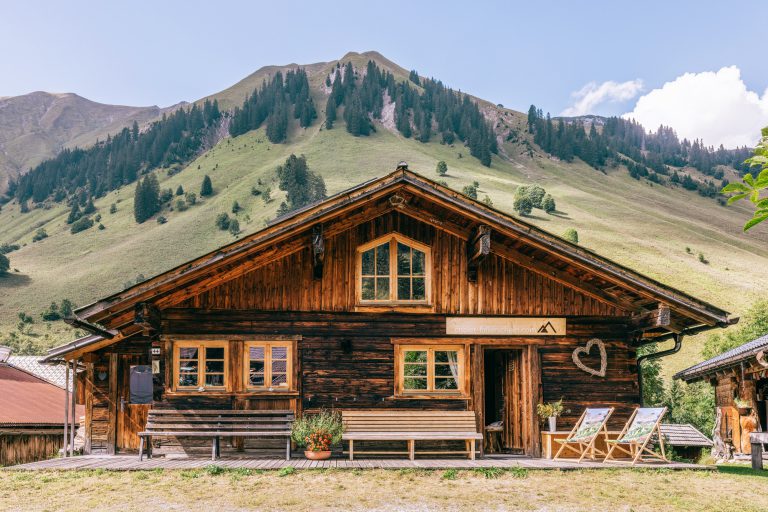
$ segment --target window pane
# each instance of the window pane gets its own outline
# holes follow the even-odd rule
[[[272,363],[272,373],[283,373],[287,372],[287,361],[285,360],[274,360]]]
[[[179,360],[179,371],[182,372],[193,373],[197,373],[198,369],[198,360]]]
[[[362,253],[362,262],[361,269],[362,275],[374,275],[374,249],[370,249]]]
[[[457,360],[457,351],[453,350],[446,351],[435,351],[435,363],[455,363]]]
[[[435,364],[435,376],[437,377],[439,376],[450,377],[454,376],[451,370],[451,365],[447,364]]]
[[[458,386],[456,380],[452,378],[435,378],[435,389],[456,390],[458,389]]]
[[[225,349],[222,347],[206,347],[206,359],[219,359],[223,360],[224,358]]]
[[[277,374],[273,373],[272,376],[272,386],[286,386],[287,384],[287,374],[283,373],[281,374]]]
[[[193,373],[191,373],[180,371],[179,374],[178,386],[184,387],[191,386],[198,386],[198,377],[196,371]]]
[[[426,378],[415,378],[409,377],[404,379],[404,389],[409,390],[427,390],[427,383]]]
[[[265,363],[262,361],[252,361],[254,360],[250,361],[250,372],[253,373],[259,373],[263,374],[265,369]]]
[[[413,249],[412,261],[413,271],[412,270],[413,275],[425,275],[425,253],[416,249]]]
[[[404,375],[408,377],[427,377],[427,366],[424,364],[404,364]]]
[[[362,289],[361,293],[362,297],[362,300],[375,300],[375,278],[362,278]]]
[[[206,374],[205,381],[206,386],[211,386],[224,387],[224,374]]]
[[[288,350],[287,347],[277,346],[273,346],[271,356],[273,360],[276,359],[283,359],[283,360],[287,359],[287,354]]]
[[[179,347],[179,355],[180,359],[198,359],[198,349],[195,347]]]
[[[397,280],[398,284],[397,293],[398,300],[411,300],[411,282],[410,278],[406,277],[399,277]]]
[[[264,373],[265,367],[263,361],[250,361],[249,374],[248,378],[250,386],[264,386]]]
[[[224,373],[224,361],[216,361],[206,360],[205,369],[206,373]]]
[[[376,300],[390,300],[389,283],[389,278],[388,277],[384,278],[376,278]]]
[[[381,245],[376,248],[376,275],[380,276],[389,274],[389,244],[387,243],[382,245]]]
[[[413,290],[412,291],[412,300],[425,300],[425,278],[413,278],[412,283]]]
[[[410,275],[411,271],[411,263],[410,261],[411,251],[410,247],[401,243],[397,243],[397,267],[398,275]]]
[[[420,362],[427,363],[427,351],[405,351],[404,356],[404,362]]]
[[[256,346],[251,346],[253,347],[249,347],[249,356],[251,360],[263,360],[264,358],[264,347]]]

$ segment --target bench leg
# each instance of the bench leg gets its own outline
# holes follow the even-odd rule
[[[147,437],[146,446],[146,454],[148,459],[151,459],[153,455],[153,452],[152,437],[150,436]]]
[[[353,461],[354,457],[354,440],[349,440],[349,460],[352,461]]]
[[[413,461],[415,458],[415,440],[408,440],[407,442],[408,444],[409,460]]]
[[[143,460],[144,448],[145,439],[142,435],[140,438],[139,453],[139,458],[140,462]]]
[[[751,465],[752,469],[759,470],[763,469],[763,443],[751,443]]]
[[[476,441],[474,440],[470,440],[470,451],[469,458],[474,461],[476,457]]]
[[[286,449],[286,459],[288,462],[291,458],[291,438],[289,437],[287,438]]]
[[[213,439],[212,437],[212,460],[216,460],[217,455],[217,451],[218,437],[214,437]]]

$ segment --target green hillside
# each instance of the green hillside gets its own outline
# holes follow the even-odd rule
[[[257,231],[274,216],[282,197],[275,180],[275,168],[292,153],[306,155],[310,168],[324,177],[330,194],[392,171],[399,160],[406,160],[412,170],[436,179],[435,166],[440,159],[448,163],[447,185],[459,190],[477,180],[481,200],[487,195],[499,209],[511,212],[514,189],[521,184],[539,183],[556,198],[559,214],[549,216],[537,209],[527,220],[557,235],[572,227],[578,231],[581,245],[738,314],[760,293],[749,271],[768,264],[768,228],[762,226],[743,236],[740,230],[749,211],[741,206],[723,207],[690,191],[667,188],[632,179],[622,167],[602,173],[578,161],[566,165],[537,152],[529,157],[528,140],[504,143],[489,169],[483,166],[460,145],[425,144],[407,139],[379,124],[373,136],[356,138],[347,133],[340,118],[331,131],[321,126],[325,78],[336,62],[307,67],[320,119],[305,130],[294,124],[287,144],[270,144],[262,128],[233,139],[226,138],[172,177],[163,169],[156,171],[162,187],[199,193],[204,174],[211,176],[216,194],[183,211],[161,212],[169,221],[163,225],[151,220],[138,226],[133,219],[134,186],[125,187],[95,201],[105,230],[91,229],[72,235],[66,222],[68,210],[62,203],[21,214],[17,203],[6,204],[0,212],[0,243],[19,243],[22,248],[9,254],[13,272],[0,280],[0,344],[24,342],[41,349],[70,340],[74,333],[60,322],[44,323],[39,315],[51,302],[69,298],[80,306],[117,291],[141,274],[147,278],[233,240],[233,235],[217,229],[213,221],[218,213],[229,212],[235,199],[244,209],[237,215],[243,235]],[[522,114],[484,104],[489,116],[522,130],[525,120]],[[267,76],[263,74],[214,96],[222,103],[229,97],[233,100]],[[668,365],[674,370],[698,358],[696,343],[687,343],[684,352]],[[267,204],[250,190],[259,184],[272,187],[273,200]],[[18,326],[20,311],[32,316],[35,323]],[[33,243],[32,235],[42,226],[49,238]],[[370,56],[354,55],[362,67]],[[698,253],[702,253],[709,264],[700,263]],[[118,212],[108,213],[113,202]],[[392,68],[400,76],[405,70]]]

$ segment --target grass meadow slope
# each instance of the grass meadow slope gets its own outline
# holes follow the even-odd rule
[[[742,206],[725,207],[691,192],[657,186],[631,179],[624,168],[600,172],[580,162],[565,164],[537,154],[532,157],[519,145],[506,143],[487,169],[461,145],[422,144],[379,126],[371,137],[349,136],[340,120],[331,131],[322,127],[323,82],[334,62],[312,69],[311,80],[320,117],[309,129],[293,128],[287,144],[270,144],[261,128],[236,138],[226,138],[172,177],[163,169],[155,171],[163,188],[199,193],[204,174],[212,177],[215,195],[201,199],[186,211],[163,211],[168,223],[159,224],[153,219],[139,226],[133,219],[134,186],[125,187],[95,201],[105,230],[94,228],[72,235],[66,222],[68,209],[60,204],[21,215],[17,204],[6,204],[0,212],[0,243],[18,243],[22,248],[9,254],[13,271],[0,281],[0,344],[18,330],[18,312],[26,312],[36,321],[23,327],[25,338],[43,349],[70,340],[74,334],[60,323],[43,323],[39,314],[53,301],[69,298],[80,306],[117,291],[140,274],[148,278],[235,239],[232,234],[218,230],[213,222],[217,214],[230,211],[234,200],[244,209],[237,215],[243,236],[258,230],[274,217],[282,197],[276,183],[275,168],[292,153],[306,155],[310,168],[324,176],[330,194],[392,171],[399,160],[406,160],[412,170],[436,179],[435,165],[440,159],[447,162],[449,171],[444,180],[457,191],[477,180],[481,200],[487,195],[496,207],[511,213],[514,189],[521,184],[539,183],[557,199],[558,214],[549,216],[538,210],[525,220],[558,235],[569,227],[578,230],[580,244],[618,262],[739,314],[759,295],[759,287],[750,272],[768,265],[768,228],[757,228],[745,236],[740,230],[749,212]],[[694,340],[668,365],[673,370],[694,362],[699,354]],[[495,110],[507,123],[523,127],[523,115],[502,109]],[[259,184],[271,187],[273,200],[267,203],[250,190]],[[33,243],[32,235],[42,226],[49,237]],[[233,98],[248,90],[243,85],[225,95]],[[355,54],[362,64],[368,58]],[[698,261],[699,252],[709,263]],[[108,213],[113,203],[118,211]]]

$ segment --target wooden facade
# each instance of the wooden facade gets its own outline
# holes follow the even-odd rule
[[[566,425],[576,420],[586,406],[616,406],[612,422],[617,428],[640,402],[635,350],[646,338],[727,322],[727,313],[629,271],[402,169],[394,174],[346,192],[293,215],[249,237],[76,312],[100,337],[54,350],[50,356],[80,360],[86,367],[86,449],[110,453],[135,449],[150,407],[261,409],[291,409],[298,415],[320,408],[474,410],[479,431],[497,420],[504,424],[503,449],[535,456],[540,454],[539,422],[534,410],[538,402],[564,399]],[[386,292],[378,302],[361,299],[361,246],[391,235],[425,254],[426,270],[409,269],[411,282],[426,278],[427,297],[411,302],[385,299],[401,282],[400,246],[391,246],[390,278],[381,277]],[[133,365],[154,365],[154,403],[131,404],[129,372]],[[604,376],[588,373],[576,366],[574,351],[596,337],[604,343],[606,356]],[[539,332],[490,332],[488,318],[540,322]],[[478,332],[458,335],[448,333],[447,324],[454,317],[470,318]],[[223,452],[270,446],[269,442],[249,440],[230,443]],[[588,368],[601,368],[600,353],[582,354],[580,362]],[[551,332],[546,325],[549,318],[564,318],[565,332]],[[192,452],[194,443],[181,440],[172,447]],[[211,357],[204,374],[196,360],[184,358]],[[665,307],[666,321],[651,313]],[[408,376],[403,377],[403,365],[410,365]],[[179,355],[182,342],[189,350]]]

